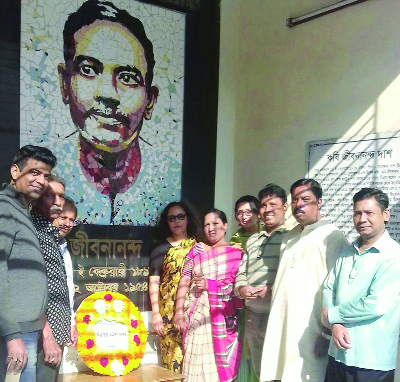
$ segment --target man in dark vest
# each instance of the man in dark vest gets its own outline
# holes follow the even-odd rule
[[[65,266],[60,250],[59,243],[59,230],[52,222],[61,214],[64,204],[64,197],[65,188],[64,181],[53,174],[49,180],[48,186],[40,198],[36,203],[31,214],[45,262],[46,268],[48,287],[48,301],[46,311],[46,323],[43,329],[42,335],[39,339],[38,344],[37,380],[41,382],[53,382],[57,381],[63,348],[65,344],[70,344],[71,314]]]

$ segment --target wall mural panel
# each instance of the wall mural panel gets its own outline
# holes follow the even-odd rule
[[[66,194],[74,199],[78,208],[80,221],[84,224],[152,226],[156,224],[158,213],[168,202],[180,199],[182,150],[184,71],[185,14],[129,0],[115,0],[111,3],[97,0],[63,2],[58,0],[23,0],[21,10],[21,61],[20,84],[21,88],[20,145],[35,144],[50,148],[59,160],[57,171],[67,181]]]
[[[181,198],[185,43],[185,14],[129,0],[115,0],[111,2],[95,0],[65,2],[58,0],[22,0],[21,10],[20,123],[20,145],[33,144],[48,147],[58,158],[56,172],[66,180],[66,195],[74,200],[78,209],[78,225],[68,237],[70,251],[74,267],[75,301],[76,306],[91,292],[107,290],[120,292],[128,296],[140,310],[148,310],[148,254],[152,244],[152,235],[159,213],[167,203]]]

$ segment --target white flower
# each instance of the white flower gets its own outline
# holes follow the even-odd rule
[[[106,311],[106,304],[104,300],[103,299],[99,299],[94,302],[94,309],[100,314],[104,314]]]
[[[121,300],[114,300],[113,303],[113,307],[116,313],[121,313],[124,309],[124,302]]]
[[[110,365],[110,369],[114,372],[116,376],[118,376],[122,375],[124,370],[124,366],[121,362],[117,360],[113,360]]]

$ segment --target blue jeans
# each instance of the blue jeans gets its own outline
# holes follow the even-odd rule
[[[41,331],[35,331],[33,332],[25,333],[21,335],[21,337],[25,345],[27,352],[27,361],[26,365],[22,371],[20,378],[20,382],[36,382],[36,374],[37,352],[37,348],[38,336]],[[7,356],[7,352],[6,343],[3,337],[0,337],[0,381],[3,381],[5,377],[6,367],[5,361]]]

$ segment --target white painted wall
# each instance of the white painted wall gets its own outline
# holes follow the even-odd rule
[[[396,0],[372,0],[290,29],[285,26],[285,18],[297,16],[334,3],[336,0],[221,0],[221,25],[220,76],[215,205],[227,212],[232,211],[234,201],[243,194],[256,194],[261,187],[270,182],[275,182],[288,189],[293,182],[305,175],[306,143],[310,141],[379,132],[394,131],[400,128],[400,36],[400,2]],[[234,221],[231,213],[228,221]]]
[[[215,201],[214,206],[224,211],[228,217],[229,226],[232,227],[233,217],[231,214],[234,203],[232,190],[235,188],[234,182],[235,146],[235,137],[236,115],[239,89],[236,87],[238,64],[238,49],[239,45],[237,42],[238,36],[232,35],[238,33],[237,28],[234,27],[237,21],[237,17],[236,10],[237,6],[236,1],[225,1],[221,6],[221,25],[220,46],[221,46],[220,57],[219,92],[218,96],[219,100],[217,139],[216,169],[215,190]],[[222,28],[224,24],[228,28]]]

